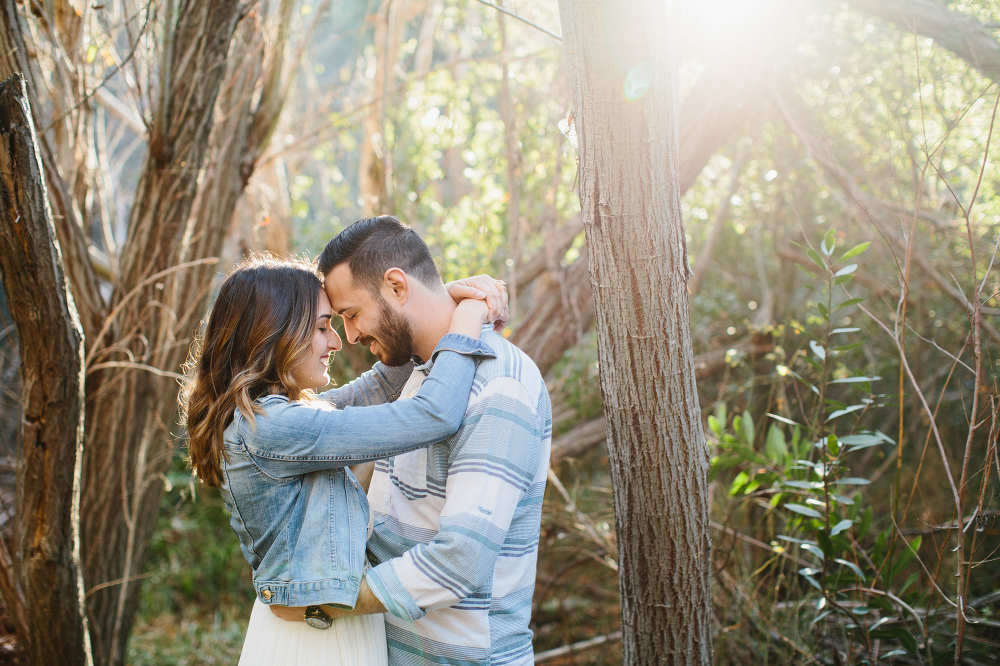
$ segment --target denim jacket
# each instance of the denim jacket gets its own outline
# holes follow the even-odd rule
[[[442,338],[433,353],[434,368],[413,400],[394,401],[412,370],[412,363],[397,369],[379,364],[348,385],[321,394],[315,404],[288,400],[286,396],[272,395],[257,400],[256,428],[236,409],[233,422],[226,428],[221,493],[230,514],[230,523],[239,538],[244,556],[253,569],[253,584],[258,597],[265,604],[304,606],[325,603],[353,609],[364,570],[369,509],[365,492],[347,466],[410,451],[447,438],[458,430],[465,413],[478,358],[495,356],[484,342],[451,333]]]

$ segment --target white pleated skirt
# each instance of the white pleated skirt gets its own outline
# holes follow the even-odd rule
[[[346,617],[334,620],[332,626],[325,630],[312,628],[304,622],[289,622],[276,617],[259,599],[255,599],[247,633],[238,666],[387,666],[387,651],[383,615],[377,614]]]

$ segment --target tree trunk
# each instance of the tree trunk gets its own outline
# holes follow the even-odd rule
[[[142,566],[157,519],[162,486],[160,475],[168,468],[173,451],[169,426],[176,394],[177,347],[187,347],[187,331],[178,339],[176,322],[200,301],[185,293],[176,301],[177,264],[192,241],[198,240],[199,221],[191,217],[214,122],[216,97],[227,70],[227,58],[242,5],[236,1],[181,0],[171,21],[171,3],[166,4],[165,44],[160,69],[161,87],[145,164],[130,219],[128,237],[121,256],[121,280],[112,299],[113,315],[101,340],[88,341],[87,415],[81,525],[88,607],[95,658],[98,664],[121,664],[137,603]]]
[[[579,148],[580,193],[596,309],[601,386],[608,429],[608,446],[618,533],[624,658],[626,664],[709,664],[711,660],[710,549],[707,485],[708,457],[697,400],[686,288],[688,265],[681,215],[677,149],[676,68],[669,52],[670,5],[659,0],[560,0],[560,11]]]
[[[13,576],[3,576],[3,594],[16,621],[20,637],[32,664],[92,664],[83,599],[79,531],[80,469],[83,439],[84,367],[83,331],[62,266],[62,258],[48,204],[46,186],[23,76],[13,76],[0,85],[0,263],[10,311],[16,323],[20,345],[22,418],[21,422],[22,460],[18,479]]]

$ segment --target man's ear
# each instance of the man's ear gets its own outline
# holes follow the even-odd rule
[[[400,306],[405,305],[409,297],[409,286],[407,274],[398,267],[393,267],[386,270],[383,277],[382,290],[382,294],[385,299],[395,302]]]

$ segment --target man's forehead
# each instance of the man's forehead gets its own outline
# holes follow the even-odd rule
[[[324,286],[334,311],[339,313],[350,307],[367,301],[367,291],[356,285],[348,264],[344,263],[337,266],[328,273],[324,280]]]

